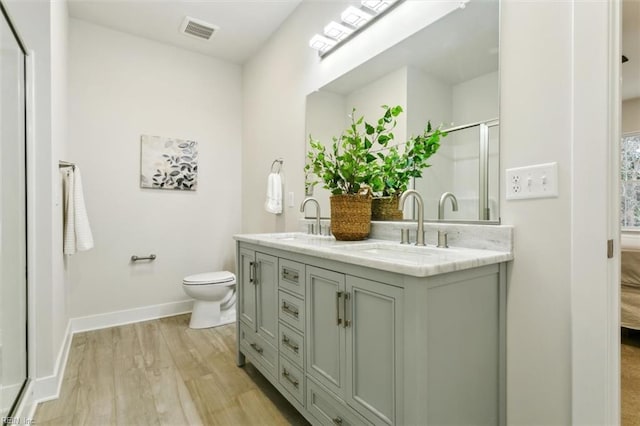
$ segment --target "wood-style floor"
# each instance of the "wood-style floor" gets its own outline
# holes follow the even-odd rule
[[[35,417],[38,425],[258,425],[307,425],[306,420],[249,364],[242,368],[235,366],[235,325],[230,325],[211,329],[193,330],[188,328],[188,314],[162,319],[89,332],[74,335],[59,399],[39,404]],[[640,426],[640,331],[624,330],[621,350],[622,426]]]
[[[199,330],[188,329],[188,314],[162,319],[83,333],[74,335],[59,399],[43,403],[36,409],[35,422],[39,425],[262,425],[307,425],[306,420],[249,364],[240,369],[235,364],[235,325]]]
[[[621,356],[621,408],[622,426],[640,426],[640,331],[623,329],[622,337]]]

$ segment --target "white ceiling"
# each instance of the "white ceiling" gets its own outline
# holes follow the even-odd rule
[[[640,0],[627,0],[623,2],[623,26],[622,53],[630,60],[622,65],[622,98],[625,100],[640,97]]]
[[[71,17],[84,20],[113,29],[161,42],[239,64],[243,63],[256,53],[274,32],[299,4],[302,0],[69,0],[69,13]],[[185,16],[189,16],[217,25],[221,29],[208,41],[196,39],[179,33],[180,26]]]

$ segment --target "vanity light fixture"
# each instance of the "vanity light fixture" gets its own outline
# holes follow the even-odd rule
[[[354,32],[354,29],[341,24],[334,21],[331,21],[324,29],[324,34],[329,37],[337,41],[340,41],[344,39]]]
[[[350,25],[356,28],[360,28],[369,22],[374,16],[370,14],[361,9],[357,8],[353,6],[349,6],[346,10],[342,12],[341,16],[341,20],[345,23]]]
[[[325,53],[337,44],[336,40],[331,39],[327,37],[321,35],[315,34],[311,39],[309,43],[310,47],[319,51],[320,55],[321,54]]]
[[[343,43],[355,36],[367,26],[384,15],[405,0],[361,0],[361,7],[350,6],[341,13],[341,17],[342,23],[334,21],[329,22],[324,28],[324,35],[316,34],[312,37],[309,43],[311,48],[318,50],[320,56],[322,57]]]
[[[387,9],[390,5],[396,2],[396,0],[361,0],[361,5],[377,13],[380,13]]]

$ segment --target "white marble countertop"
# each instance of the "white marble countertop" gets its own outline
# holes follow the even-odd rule
[[[419,247],[412,244],[401,244],[390,240],[369,239],[355,242],[337,241],[331,236],[316,236],[298,232],[290,233],[242,234],[233,236],[235,240],[322,258],[418,277],[425,277],[513,260],[513,252],[460,247],[438,248],[433,246]]]

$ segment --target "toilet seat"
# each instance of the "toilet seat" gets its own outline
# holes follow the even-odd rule
[[[235,280],[235,276],[233,273],[226,271],[218,271],[216,272],[210,272],[192,275],[185,277],[183,281],[183,285],[197,285],[220,284],[234,282]]]

